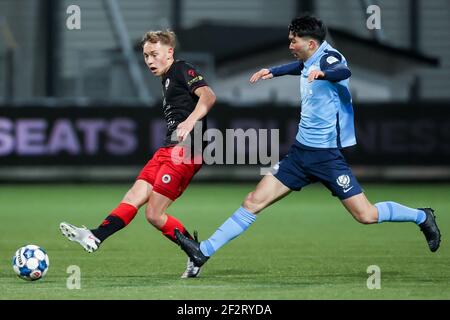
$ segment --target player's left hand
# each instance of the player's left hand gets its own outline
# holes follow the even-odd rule
[[[192,131],[194,126],[195,122],[193,123],[190,121],[186,120],[182,122],[177,126],[177,138],[179,142],[185,141],[190,132]]]
[[[325,75],[323,71],[318,70],[314,70],[310,72],[308,76],[308,81],[311,82],[317,79],[319,79],[325,77]]]

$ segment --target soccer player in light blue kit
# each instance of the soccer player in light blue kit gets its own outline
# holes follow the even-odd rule
[[[337,197],[357,221],[364,224],[371,224],[385,222],[412,222],[418,225],[423,233],[431,251],[435,252],[440,246],[440,232],[435,220],[434,210],[430,208],[410,208],[392,201],[371,204],[367,199],[340,150],[356,144],[351,94],[349,90],[349,78],[351,74],[344,56],[325,41],[326,29],[321,21],[311,16],[304,16],[293,19],[289,27],[290,50],[298,61],[268,69],[261,69],[250,78],[250,83],[285,75],[296,75],[300,77],[301,100],[301,118],[296,139],[287,156],[274,167],[273,174],[264,176],[254,191],[248,194],[240,208],[227,220],[222,224],[210,238],[200,243],[186,237],[179,232],[175,232],[181,247],[198,267],[203,265],[219,248],[241,234],[256,220],[257,214],[270,205],[284,197],[293,190],[298,191],[303,187],[319,180]]]

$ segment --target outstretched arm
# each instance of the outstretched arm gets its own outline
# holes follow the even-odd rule
[[[253,74],[250,79],[250,83],[254,83],[261,79],[264,80],[270,79],[274,77],[285,75],[300,75],[302,68],[302,62],[296,61],[291,63],[269,68],[270,69],[264,68]]]
[[[303,63],[298,61],[294,61],[294,62],[286,64],[280,66],[272,67],[268,70],[270,70],[274,77],[286,75],[300,75],[303,68]]]

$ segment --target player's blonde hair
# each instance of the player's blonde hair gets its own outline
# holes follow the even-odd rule
[[[176,44],[176,36],[174,32],[170,30],[165,30],[167,31],[149,31],[145,33],[140,43],[142,48],[144,46],[146,42],[157,43],[157,42],[161,42],[161,44],[167,45],[173,48],[175,48]]]

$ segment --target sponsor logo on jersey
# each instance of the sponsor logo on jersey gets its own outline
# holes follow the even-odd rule
[[[329,56],[326,60],[328,64],[332,64],[337,62],[339,61],[336,57],[332,56]]]
[[[188,73],[189,76],[194,77],[196,76],[195,70],[191,69],[189,69],[187,73]]]
[[[192,79],[189,81],[188,82],[188,86],[189,86],[196,82],[203,80],[203,77],[201,76],[196,76],[196,77]]]

